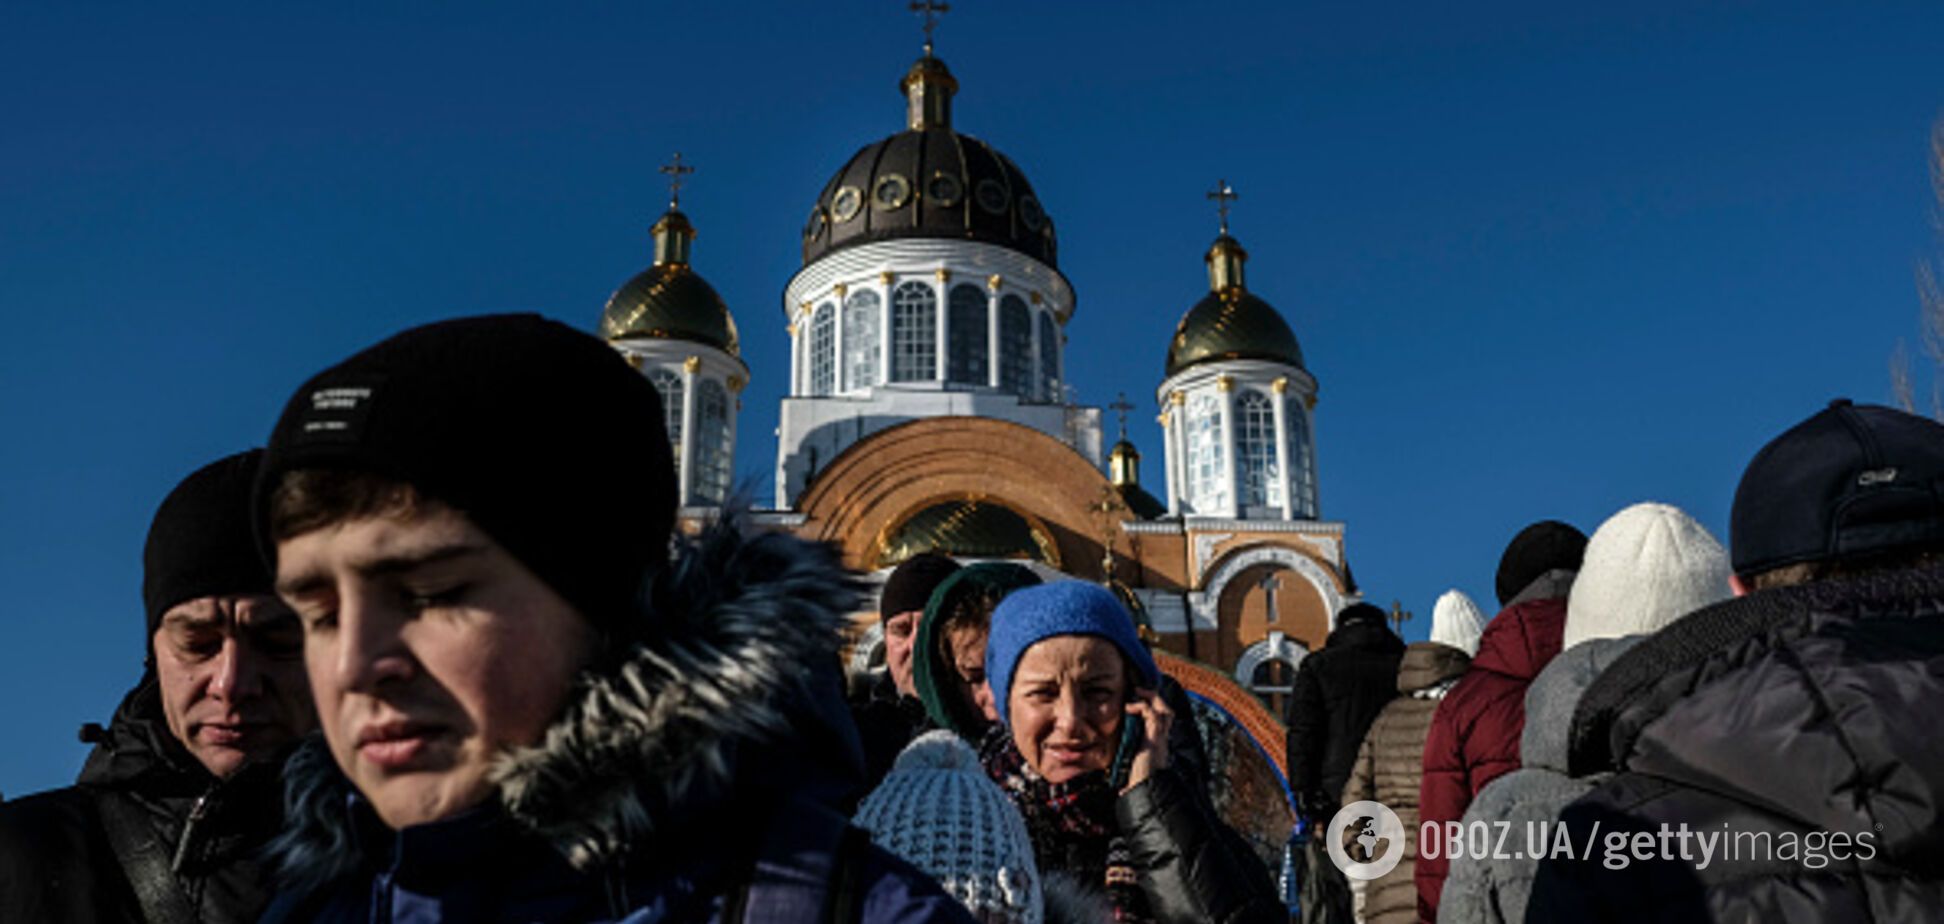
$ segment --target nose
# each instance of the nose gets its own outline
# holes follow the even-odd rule
[[[399,633],[403,620],[395,607],[386,604],[379,595],[368,590],[347,588],[340,596],[336,637],[337,648],[331,669],[342,690],[370,693],[385,684],[410,678],[414,672],[414,662]]]
[[[209,693],[213,698],[232,703],[256,697],[262,693],[262,680],[261,665],[257,663],[257,657],[236,634],[232,633],[226,637],[216,658],[215,673],[210,682]]]
[[[1056,730],[1070,736],[1081,728],[1082,722],[1082,704],[1077,689],[1070,685],[1066,685],[1061,688],[1060,694],[1054,705],[1054,718]]]

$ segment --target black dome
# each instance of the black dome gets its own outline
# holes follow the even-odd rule
[[[1171,377],[1189,366],[1226,359],[1261,359],[1304,368],[1303,356],[1295,335],[1279,312],[1262,299],[1237,286],[1221,292],[1211,292],[1189,310],[1180,322],[1168,350],[1166,374]]]
[[[941,126],[905,130],[859,150],[824,187],[803,229],[803,260],[806,265],[847,246],[900,238],[936,238],[980,241],[1007,247],[1056,269],[1056,231],[1020,168],[985,142]]]

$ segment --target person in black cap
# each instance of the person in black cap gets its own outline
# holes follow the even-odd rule
[[[1388,628],[1384,611],[1368,603],[1355,603],[1341,610],[1322,648],[1302,660],[1295,676],[1286,718],[1289,731],[1286,742],[1289,782],[1304,815],[1319,832],[1335,814],[1362,741],[1374,719],[1397,694],[1396,677],[1406,644]],[[1351,898],[1346,878],[1327,860],[1312,867],[1311,887],[1305,898],[1305,920],[1349,921]]]
[[[1944,902],[1944,746],[1934,727],[1944,699],[1944,433],[1944,424],[1887,408],[1838,401],[1765,445],[1745,470],[1730,512],[1730,554],[1736,598],[1687,615],[1632,648],[1596,679],[1577,708],[1568,741],[1571,773],[1618,772],[1560,814],[1570,831],[1629,839],[1685,826],[1698,834],[1682,855],[1631,862],[1615,869],[1603,853],[1542,861],[1529,905],[1529,920],[1914,920],[1932,917]]]
[[[257,449],[220,460],[191,474],[164,499],[152,522],[144,552],[145,671],[105,729],[90,724],[82,736],[96,743],[75,786],[0,804],[0,920],[41,922],[253,922],[271,899],[270,877],[254,855],[277,831],[282,812],[279,765],[297,739],[316,726],[301,659],[301,634],[293,614],[271,592],[271,577],[253,542],[249,513],[252,483],[263,453]]]
[[[916,555],[899,564],[886,579],[880,594],[879,607],[885,661],[883,673],[870,679],[862,697],[853,710],[865,753],[867,777],[873,788],[888,773],[898,756],[917,734],[928,727],[926,712],[913,681],[913,650],[918,624],[933,590],[960,567],[948,556],[929,552]]]
[[[534,315],[504,315],[445,321],[402,332],[313,377],[293,396],[274,430],[257,492],[260,538],[276,565],[277,589],[304,623],[304,659],[324,732],[289,761],[291,824],[273,848],[285,889],[264,920],[623,920],[815,920],[837,907],[848,917],[964,919],[935,883],[847,827],[844,811],[863,783],[858,737],[844,702],[836,651],[855,588],[826,549],[775,532],[745,536],[733,517],[671,544],[676,485],[656,390],[603,341]]]
[[[1436,708],[1425,740],[1419,788],[1420,825],[1441,825],[1458,822],[1486,785],[1521,766],[1520,749],[1525,719],[1525,701],[1529,686],[1561,650],[1570,590],[1582,563],[1588,538],[1577,528],[1556,520],[1543,520],[1523,528],[1507,546],[1496,573],[1495,590],[1503,609],[1485,627],[1470,666]],[[1415,859],[1413,875],[1417,887],[1418,917],[1423,920],[1436,920],[1451,859],[1449,851],[1428,850]]]

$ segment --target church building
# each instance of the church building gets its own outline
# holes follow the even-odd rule
[[[1245,283],[1247,252],[1228,227],[1229,186],[1217,186],[1221,231],[1202,255],[1207,288],[1196,290],[1191,254],[1181,254],[1181,318],[1175,331],[1153,330],[1156,409],[1165,435],[1158,479],[1144,483],[1139,450],[1125,437],[1126,399],[1113,444],[1101,408],[1073,405],[1066,377],[1068,351],[1090,349],[1065,333],[1080,307],[1076,285],[1060,269],[1057,224],[1023,169],[992,143],[958,130],[951,106],[960,84],[928,44],[899,81],[904,127],[845,158],[812,200],[801,230],[801,268],[784,284],[781,317],[762,316],[790,341],[791,364],[775,447],[773,508],[755,511],[757,523],[835,545],[848,566],[878,579],[909,556],[933,549],[966,560],[1019,560],[1044,573],[1109,583],[1141,611],[1163,649],[1228,674],[1262,695],[1280,694],[1301,655],[1322,645],[1337,611],[1357,598],[1344,551],[1344,524],[1322,518],[1314,422],[1319,390],[1287,319]],[[684,520],[692,527],[727,502],[737,449],[736,416],[751,373],[740,357],[737,321],[694,263],[694,227],[674,199],[654,227],[654,263],[614,292],[601,319],[600,333],[659,389],[678,469]]]

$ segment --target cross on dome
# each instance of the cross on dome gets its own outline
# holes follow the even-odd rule
[[[1220,220],[1220,235],[1227,236],[1229,232],[1228,219],[1231,202],[1238,200],[1239,196],[1226,181],[1226,179],[1218,180],[1217,188],[1207,193],[1205,198],[1218,202],[1218,212]]]
[[[1107,406],[1118,413],[1119,423],[1119,439],[1125,442],[1127,435],[1127,414],[1135,408],[1128,400],[1124,392],[1120,392],[1117,397],[1117,401]]]
[[[914,0],[909,5],[909,10],[922,14],[924,18],[924,28],[925,37],[924,50],[927,57],[933,54],[933,32],[937,24],[938,15],[950,11],[950,5],[932,0]]]
[[[671,162],[660,167],[659,172],[670,177],[669,183],[670,195],[669,207],[672,211],[677,208],[679,203],[679,191],[684,181],[684,177],[695,172],[695,168],[682,163],[682,154],[678,151],[673,154]]]

